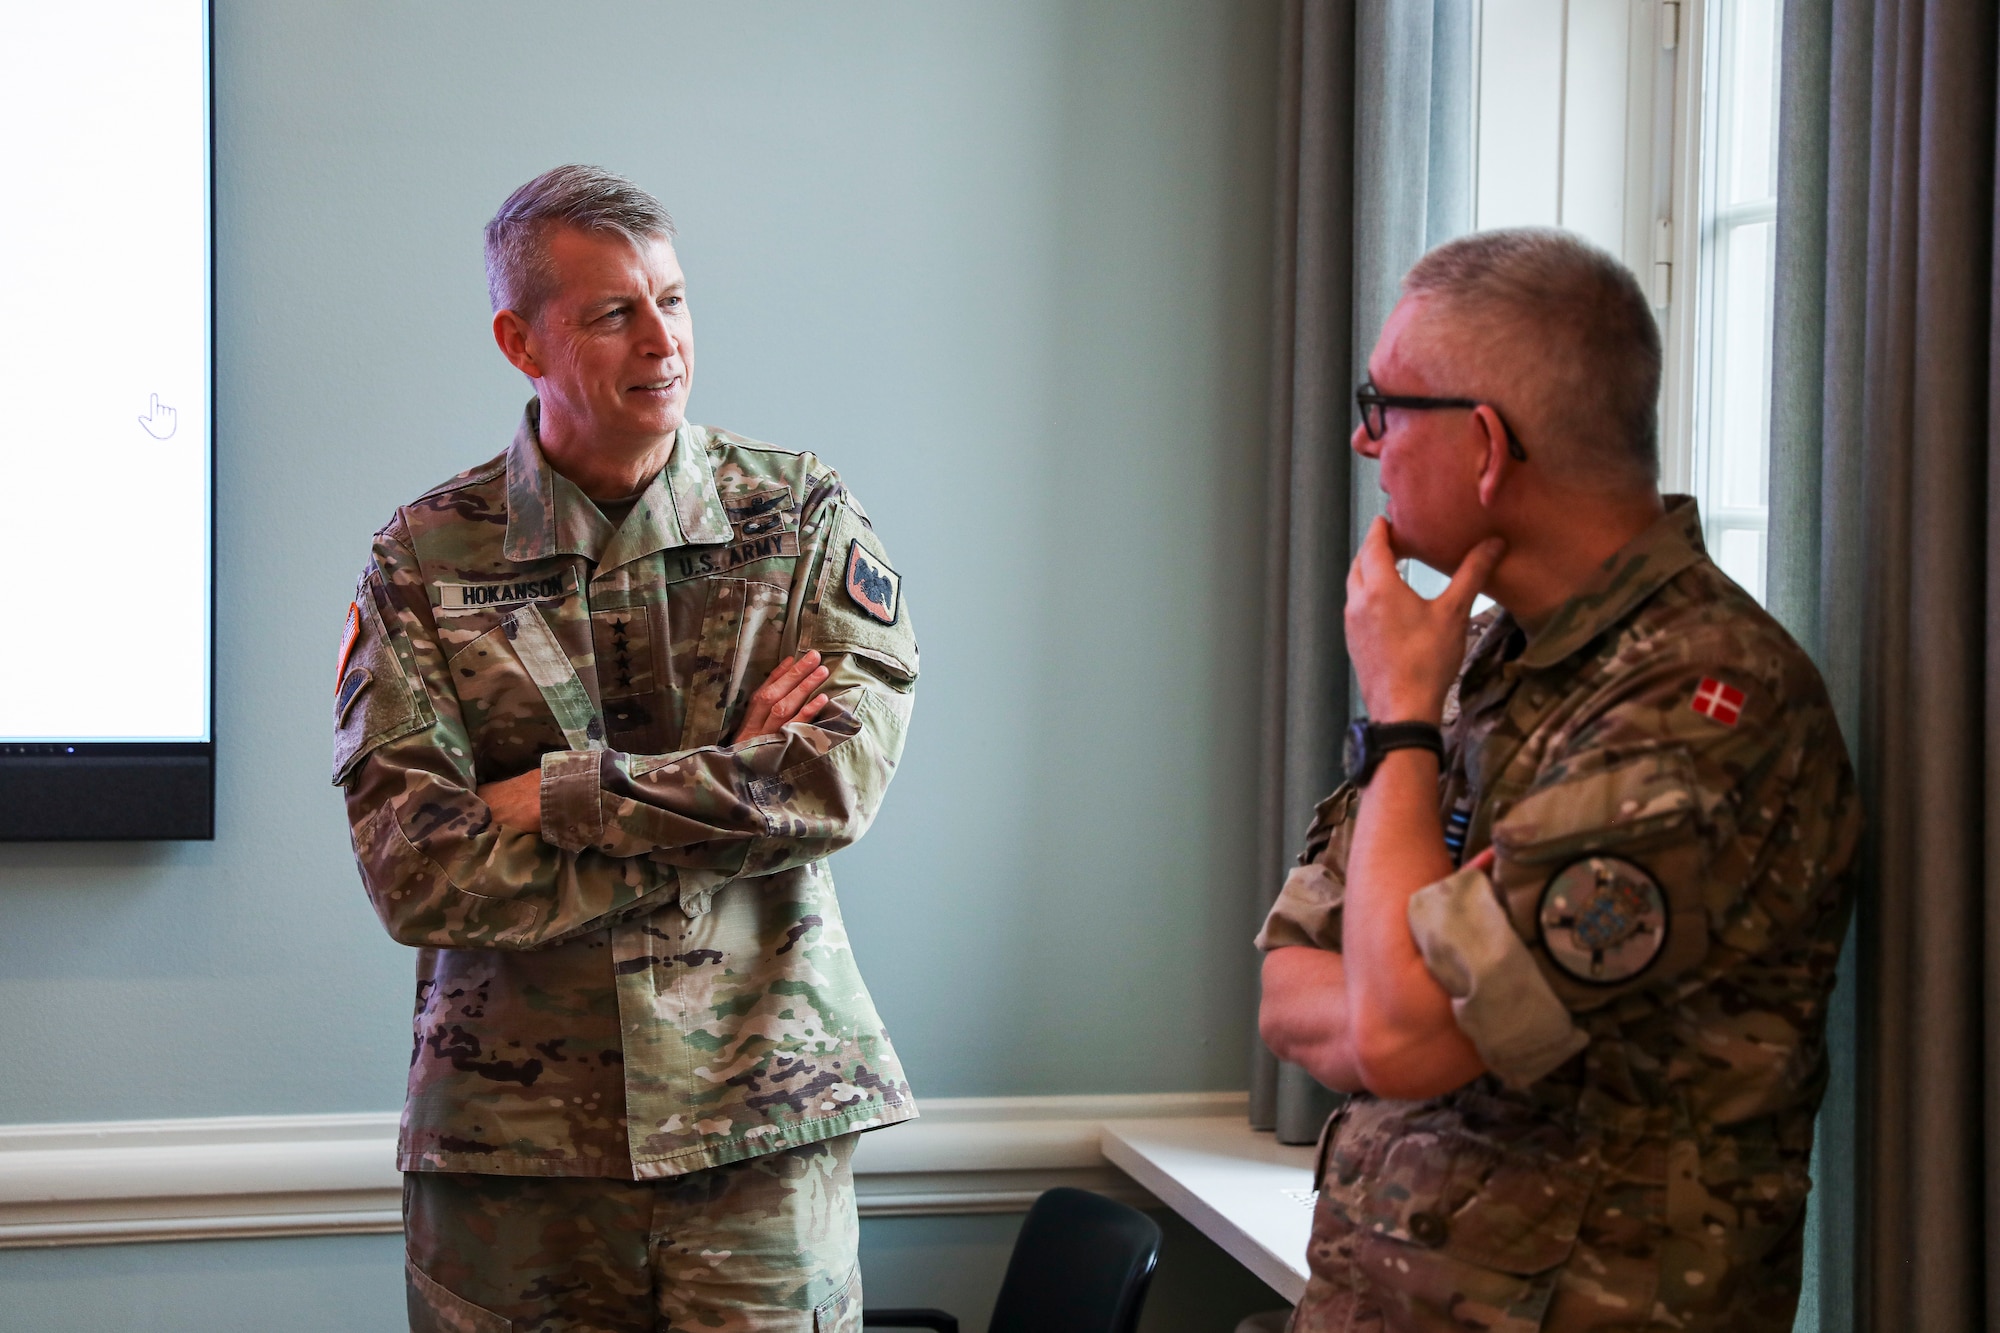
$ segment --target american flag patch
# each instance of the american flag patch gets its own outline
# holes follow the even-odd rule
[[[1690,707],[1696,712],[1726,726],[1736,726],[1747,699],[1746,693],[1713,678],[1703,678],[1691,699]]]

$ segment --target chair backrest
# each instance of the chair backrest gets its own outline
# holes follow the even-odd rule
[[[988,1333],[1133,1333],[1158,1256],[1163,1233],[1157,1223],[1136,1209],[1082,1189],[1056,1188],[1043,1193],[1032,1206],[1017,1239],[991,1319]]]

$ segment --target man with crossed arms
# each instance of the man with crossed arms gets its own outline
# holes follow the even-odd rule
[[[686,420],[695,344],[670,218],[653,196],[608,171],[571,165],[542,174],[509,197],[485,233],[495,341],[536,392],[508,449],[402,507],[376,537],[350,609],[335,698],[335,781],[344,786],[362,880],[392,937],[419,950],[414,1038],[402,1135],[409,1309],[415,1331],[850,1333],[859,1328],[858,1232],[850,1162],[859,1132],[914,1116],[908,1085],[858,973],[824,859],[864,833],[900,760],[918,657],[899,578],[856,500],[824,462]]]
[[[1322,1138],[1309,1286],[1290,1327],[1326,1331],[1790,1330],[1798,1293],[1813,1118],[1825,1087],[1824,1018],[1846,920],[1859,815],[1848,757],[1817,671],[1784,631],[1706,557],[1694,501],[1657,492],[1658,329],[1635,281],[1613,258],[1559,231],[1478,233],[1438,248],[1414,266],[1370,360],[1353,448],[1380,463],[1388,513],[1368,531],[1347,580],[1346,633],[1368,719],[1350,731],[1349,782],[1320,806],[1304,852],[1264,925],[1262,1032],[1273,1051],[1351,1095]],[[1427,603],[1397,576],[1401,557],[1456,571],[1446,592]],[[1470,618],[1482,590],[1498,608]]]

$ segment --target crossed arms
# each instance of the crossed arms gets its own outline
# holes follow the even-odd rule
[[[1385,1098],[1423,1100],[1453,1090],[1487,1072],[1479,1054],[1457,1025],[1448,995],[1430,973],[1407,924],[1407,904],[1416,891],[1452,873],[1436,806],[1437,760],[1428,750],[1402,749],[1387,755],[1362,795],[1349,859],[1342,953],[1304,946],[1279,947],[1265,956],[1259,1032],[1275,1055],[1302,1066],[1322,1084],[1348,1093],[1365,1090]]]
[[[1408,902],[1417,891],[1453,872],[1437,807],[1438,759],[1426,749],[1398,749],[1387,754],[1361,795],[1348,862],[1341,953],[1299,945],[1274,949],[1264,961],[1260,1033],[1276,1056],[1300,1065],[1326,1086],[1399,1099],[1425,1099],[1455,1089],[1487,1072],[1477,1050],[1457,1025],[1448,994],[1429,972],[1408,925]],[[1348,640],[1369,715],[1381,721],[1438,721],[1463,654],[1465,628],[1473,600],[1500,551],[1483,545],[1468,556],[1445,592],[1429,603],[1408,588],[1396,572],[1384,521],[1377,519],[1349,574],[1346,619]]]
[[[811,693],[827,681],[830,673],[817,650],[783,659],[751,697],[747,713],[731,743],[740,746],[759,737],[777,735],[787,723],[808,724],[827,703],[827,695]],[[542,833],[542,774],[538,768],[516,776],[480,785],[475,793],[490,809],[496,822],[508,829],[537,836]]]

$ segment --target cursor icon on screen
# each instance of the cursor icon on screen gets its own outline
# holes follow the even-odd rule
[[[174,435],[177,423],[176,409],[161,403],[159,395],[155,392],[151,397],[150,413],[138,417],[139,424],[156,440],[166,440]]]

